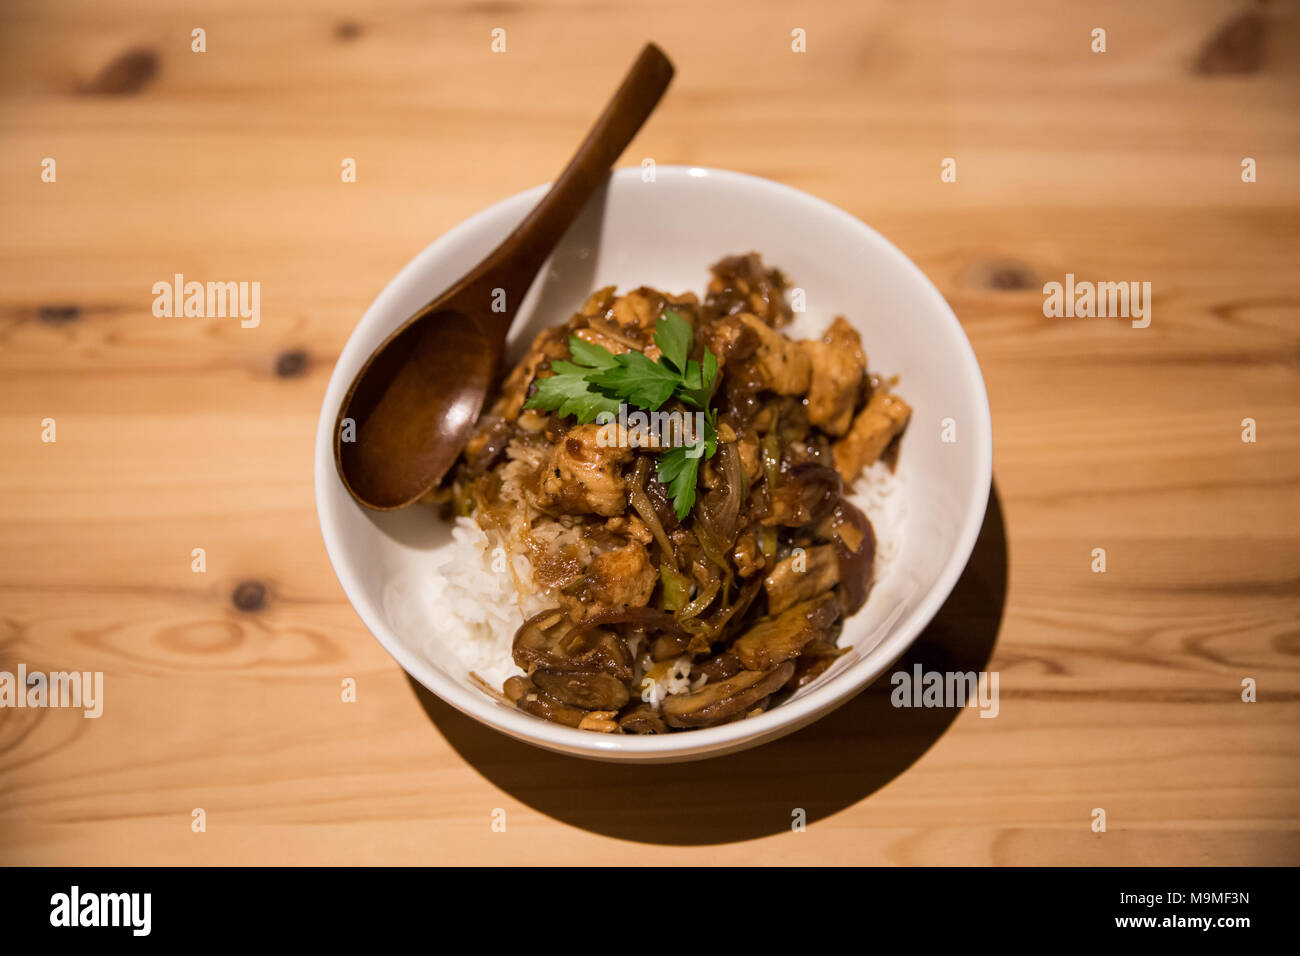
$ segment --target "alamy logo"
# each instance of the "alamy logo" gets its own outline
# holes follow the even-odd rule
[[[0,671],[0,707],[25,708],[81,708],[85,718],[99,718],[103,710],[103,672],[28,672],[25,664],[20,664],[16,674],[8,671]]]
[[[56,927],[130,927],[134,936],[149,936],[151,929],[151,893],[82,893],[77,885],[73,885],[68,893],[56,893],[51,898],[50,925]]]
[[[698,458],[705,452],[706,416],[703,412],[630,410],[626,404],[620,404],[617,416],[610,412],[601,412],[595,420],[598,425],[597,444],[601,447],[618,447],[656,449],[685,447],[687,458]]]
[[[260,323],[260,281],[207,282],[185,281],[183,274],[174,274],[172,282],[163,281],[155,282],[151,290],[155,297],[152,310],[155,317],[241,317],[241,328],[256,328]]]
[[[1044,317],[1091,318],[1123,317],[1132,319],[1132,328],[1147,328],[1151,322],[1151,282],[1076,282],[1073,273],[1067,273],[1064,283],[1052,281],[1043,286],[1044,299],[1043,311]]]
[[[962,708],[969,705],[978,707],[982,718],[996,717],[999,712],[998,688],[999,684],[999,672],[924,672],[920,663],[915,663],[912,672],[899,671],[892,674],[891,681],[895,688],[891,694],[891,704],[897,708],[919,707],[932,708]]]

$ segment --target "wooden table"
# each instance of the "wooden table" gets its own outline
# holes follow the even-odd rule
[[[98,721],[68,710],[0,709],[0,863],[996,863],[1171,864],[1300,862],[1300,284],[1296,275],[1300,216],[1300,28],[1296,4],[931,2],[536,3],[214,4],[13,0],[0,18],[0,669],[103,671],[106,709]],[[878,687],[798,735],[748,754],[678,767],[611,767],[548,755],[496,735],[418,692],[352,613],[326,560],[312,502],[312,445],[322,394],[335,358],[365,305],[416,250],[473,211],[552,176],[642,42],[653,37],[674,57],[679,78],[626,159],[737,168],[811,191],[873,223],[933,277],[963,320],[985,372],[994,415],[996,503],[958,591],[908,659],[932,668],[998,670],[1002,712],[895,710]],[[151,286],[174,276],[261,282],[262,322],[153,316]],[[1044,318],[1042,285],[1069,274],[1088,281],[1150,281],[1154,321]],[[357,160],[357,183],[340,181],[345,157]],[[956,159],[957,182],[940,181],[943,158]],[[356,703],[339,700],[344,678],[357,680]],[[1257,681],[1257,703],[1241,701],[1243,678]],[[1242,158],[1256,160],[1257,182],[1242,182]],[[1095,27],[1106,29],[1107,52],[1090,51]],[[1093,573],[1093,548],[1106,549],[1107,573]],[[206,30],[206,53],[191,51],[193,29]],[[1243,418],[1256,421],[1257,442],[1242,442]],[[807,53],[792,52],[792,30],[805,30]],[[506,53],[491,52],[496,27],[506,29]]]

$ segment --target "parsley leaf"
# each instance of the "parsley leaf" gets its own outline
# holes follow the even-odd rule
[[[539,409],[555,412],[562,417],[575,416],[580,424],[587,424],[593,421],[602,413],[606,412],[616,416],[621,403],[617,400],[592,389],[584,377],[586,371],[566,362],[554,362],[551,367],[557,372],[549,377],[536,379],[536,392],[523,406],[528,409]],[[566,366],[574,371],[554,368],[557,366]]]
[[[693,347],[694,339],[694,331],[689,323],[672,310],[665,309],[656,326],[654,341],[662,355],[661,361],[674,371],[680,374],[686,371],[688,357]]]
[[[617,415],[620,404],[619,400],[592,388],[587,379],[593,371],[615,365],[614,356],[602,347],[588,343],[574,335],[569,337],[569,348],[574,361],[553,360],[550,364],[552,376],[536,379],[536,393],[525,403],[524,408],[554,411],[562,417],[575,416],[580,424],[592,423],[603,411]]]
[[[681,386],[678,391],[678,396],[685,402],[699,409],[708,409],[719,367],[717,358],[712,351],[705,349],[703,359],[703,366],[693,360],[688,361]]]
[[[681,377],[666,365],[653,361],[638,350],[612,356],[616,365],[596,370],[587,376],[588,381],[604,392],[621,397],[629,404],[654,411],[671,398],[680,385]]]
[[[669,493],[673,500],[674,512],[679,520],[683,520],[693,508],[698,480],[698,468],[702,455],[692,458],[687,455],[688,446],[681,446],[667,451],[660,459],[658,470],[658,479],[668,486]]]
[[[594,368],[609,368],[616,364],[614,355],[601,346],[589,343],[575,336],[569,336],[569,348],[575,364]]]
[[[710,410],[706,417],[704,434],[691,444],[675,447],[664,453],[660,459],[657,475],[660,481],[667,485],[678,520],[683,520],[694,507],[700,462],[713,457],[717,448],[716,411]]]

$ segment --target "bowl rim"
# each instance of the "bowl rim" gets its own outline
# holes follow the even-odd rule
[[[332,371],[323,399],[314,450],[314,487],[317,515],[328,558],[350,604],[372,635],[409,675],[449,705],[498,731],[555,752],[600,759],[684,759],[719,755],[754,745],[802,727],[855,696],[887,670],[908,649],[949,596],[970,557],[983,522],[992,481],[992,426],[986,386],[973,348],[951,306],[922,270],[878,231],[832,203],[791,186],[745,173],[700,166],[658,165],[655,176],[709,180],[764,192],[808,205],[858,231],[867,242],[904,272],[910,272],[956,335],[957,352],[971,367],[978,394],[977,407],[969,410],[975,421],[975,476],[964,519],[953,548],[934,583],[911,613],[893,623],[878,644],[853,664],[821,686],[756,717],[684,733],[652,735],[611,735],[579,730],[506,709],[482,693],[451,678],[418,651],[403,644],[387,624],[348,565],[341,533],[326,509],[331,482],[339,483],[332,452],[332,432],[338,405],[348,384],[341,371],[355,346],[358,331],[387,310],[400,289],[415,281],[440,253],[512,205],[526,212],[551,185],[546,182],[494,203],[457,224],[418,252],[381,290],[348,336]],[[620,181],[642,177],[640,166],[618,168],[611,173],[610,188]]]

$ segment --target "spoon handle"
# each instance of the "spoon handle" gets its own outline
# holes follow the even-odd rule
[[[671,81],[675,70],[665,54],[653,43],[647,44],[557,181],[515,230],[466,278],[464,285],[477,285],[480,289],[501,288],[506,292],[506,312],[486,312],[508,327],[523,297],[544,262],[613,165],[649,117]]]

